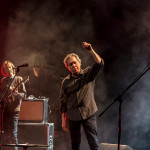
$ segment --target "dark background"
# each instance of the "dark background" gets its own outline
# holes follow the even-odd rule
[[[67,150],[70,148],[69,139],[69,134],[61,130],[61,118],[59,110],[59,96],[60,84],[62,80],[68,73],[63,64],[63,60],[67,53],[75,52],[82,58],[82,68],[95,63],[89,53],[81,48],[81,42],[84,41],[91,43],[96,52],[105,60],[105,67],[101,75],[97,77],[96,83],[95,94],[96,101],[99,108],[97,115],[109,105],[119,94],[123,92],[126,88],[140,73],[149,63],[150,51],[150,8],[150,2],[147,0],[143,1],[135,0],[106,0],[57,0],[0,0],[0,66],[4,60],[8,60],[18,65],[28,62],[30,67],[20,69],[19,75],[24,76],[30,76],[30,81],[25,84],[29,95],[34,95],[35,97],[44,96],[49,98],[49,105],[51,109],[51,113],[49,116],[49,122],[55,123],[54,150],[59,149]],[[122,113],[122,131],[121,144],[128,145],[135,150],[147,150],[150,148],[149,144],[150,138],[150,88],[149,81],[150,75],[148,71],[135,85],[126,92],[123,98]],[[117,143],[118,109],[118,105],[116,102],[101,118],[97,117],[98,125],[98,135],[100,143]],[[82,143],[82,149],[89,149],[84,135]],[[32,70],[34,66],[38,67],[40,73],[37,78]]]

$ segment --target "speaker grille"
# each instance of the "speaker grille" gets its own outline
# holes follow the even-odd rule
[[[25,99],[24,101],[23,99],[21,106],[19,114],[19,122],[34,123],[47,123],[48,121],[48,99],[32,99],[34,100]]]

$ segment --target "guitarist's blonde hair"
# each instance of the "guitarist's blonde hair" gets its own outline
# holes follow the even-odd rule
[[[2,75],[6,77],[7,76],[6,72],[7,64],[9,64],[13,67],[11,68],[15,68],[14,64],[9,61],[4,61],[2,67],[1,66],[1,71]],[[15,74],[15,69],[13,69],[13,74]]]

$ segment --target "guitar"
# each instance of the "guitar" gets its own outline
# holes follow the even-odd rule
[[[25,77],[24,76],[23,80],[16,85],[15,86],[13,89],[12,91],[11,89],[11,93],[6,97],[9,98],[12,96],[13,92],[15,92],[15,90],[23,83],[27,83],[25,82],[29,81],[29,76]]]
[[[18,103],[17,105],[17,101],[14,100],[16,100],[14,95],[13,94],[18,87],[23,83],[27,83],[25,82],[29,81],[29,76],[25,77],[24,77],[22,81],[15,85],[12,90],[11,89],[9,93],[8,91],[8,93],[4,100],[4,107],[9,107],[7,108],[11,109],[11,107],[13,108],[17,107]],[[14,107],[12,107],[13,106],[14,104]]]

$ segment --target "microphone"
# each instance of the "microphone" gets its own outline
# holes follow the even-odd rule
[[[17,66],[17,68],[24,67],[28,67],[28,63],[24,63],[24,64]]]
[[[28,63],[24,63],[24,64],[18,66],[12,69],[15,69],[23,67],[27,67],[28,65]]]

